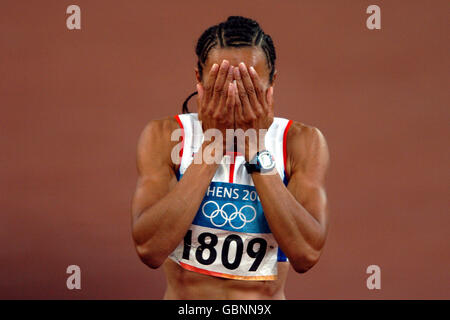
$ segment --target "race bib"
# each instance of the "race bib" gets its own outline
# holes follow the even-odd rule
[[[277,268],[278,246],[271,232],[264,215],[255,187],[246,185],[221,182],[212,182],[209,187],[193,221],[183,240],[169,257],[185,269],[205,274],[232,279],[249,280],[275,280],[277,276]]]

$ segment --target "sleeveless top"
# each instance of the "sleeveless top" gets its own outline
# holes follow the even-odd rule
[[[184,238],[169,257],[183,268],[192,271],[218,277],[242,280],[277,280],[277,261],[287,261],[287,258],[278,246],[266,220],[251,175],[247,173],[244,163],[245,159],[241,153],[228,152],[222,159],[209,186],[193,221]],[[196,113],[175,115],[175,117],[183,132],[182,148],[180,152],[181,160],[180,166],[176,173],[179,181],[193,160],[193,156],[200,148],[204,139],[202,127]],[[274,157],[277,171],[286,186],[287,182],[285,169],[286,159],[286,136],[292,120],[275,117],[267,132],[265,139],[265,147]]]

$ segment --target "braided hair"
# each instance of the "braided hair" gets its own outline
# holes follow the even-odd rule
[[[212,26],[205,30],[198,40],[195,51],[198,58],[198,71],[201,78],[203,75],[203,67],[208,57],[210,50],[216,47],[222,48],[233,47],[244,47],[253,46],[260,47],[266,55],[268,67],[270,71],[269,76],[269,82],[272,83],[275,69],[275,64],[276,56],[274,44],[270,35],[264,33],[258,23],[254,20],[240,16],[229,16],[227,20],[217,25]],[[183,104],[182,113],[189,113],[187,105],[191,97],[198,93],[195,91],[187,97]]]

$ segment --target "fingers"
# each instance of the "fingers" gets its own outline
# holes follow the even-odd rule
[[[241,101],[239,97],[237,86],[237,81],[235,80],[233,81],[235,100],[235,118],[237,123],[241,123],[244,121],[243,108]]]
[[[197,84],[198,99],[200,103],[206,109],[201,111],[212,116],[217,116],[224,114],[236,113],[236,116],[244,121],[252,121],[271,109],[273,101],[273,88],[271,87],[266,91],[259,76],[253,67],[247,68],[245,64],[241,62],[238,67],[232,67],[228,60],[223,60],[220,66],[216,63],[212,66],[204,86]],[[236,106],[236,111],[233,111],[234,106]]]
[[[225,108],[226,112],[228,115],[232,115],[234,113],[235,101],[235,87],[231,81],[228,85],[228,89],[226,99],[224,105],[225,103]]]
[[[202,93],[203,93],[201,99],[200,98],[200,93],[198,90],[199,94],[199,100],[197,100],[201,103],[198,105],[203,105],[201,112],[205,114],[212,115],[213,109],[208,102],[211,99],[213,92],[214,85],[217,77],[219,66],[218,64],[214,63],[211,68],[205,83],[204,89]]]
[[[267,107],[265,103],[266,102],[264,98],[264,88],[261,80],[260,80],[259,76],[253,66],[250,66],[249,71],[250,76],[252,80],[253,86],[255,90],[256,96],[260,103],[263,107],[263,109],[267,109],[264,107]]]
[[[262,109],[259,103],[255,88],[253,84],[252,78],[250,76],[249,71],[245,64],[242,61],[239,65],[239,69],[241,76],[247,95],[252,107],[253,111],[257,116],[262,113]]]
[[[223,94],[221,94],[218,107],[217,109],[217,113],[220,114],[226,113],[230,110],[228,110],[227,101],[230,93],[229,90],[231,85],[232,87],[233,75],[233,66],[229,66],[228,72],[225,81],[223,88]],[[234,92],[232,91],[233,101],[234,99]]]
[[[213,90],[217,75],[219,67],[219,65],[215,63],[214,63],[211,68],[209,72],[208,76],[206,80],[204,88],[205,92],[205,97],[210,98],[212,95]]]
[[[241,71],[241,67],[239,65],[239,68],[235,68],[234,71],[234,77],[236,81],[237,90],[238,92],[238,101],[239,99],[241,106],[242,104],[243,117],[247,119],[252,120],[256,119],[256,117],[252,109],[251,103],[250,102],[249,97],[242,79],[240,69]]]
[[[212,95],[212,99],[213,103],[214,106],[218,106],[223,95],[226,95],[228,87],[224,87],[228,74],[230,64],[227,60],[223,60],[220,66],[215,83],[214,84]]]

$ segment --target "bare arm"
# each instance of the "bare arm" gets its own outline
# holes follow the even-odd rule
[[[288,156],[287,170],[290,176],[289,184],[286,189],[276,169],[272,170],[271,174],[252,173],[252,177],[264,211],[266,218],[275,238],[297,272],[305,272],[317,262],[323,247],[327,233],[328,217],[327,203],[325,189],[325,177],[329,160],[328,150],[325,139],[318,129],[305,126],[299,123],[295,123],[288,132],[287,142]],[[268,129],[273,120],[273,86],[267,89],[254,68],[241,63],[235,71],[238,92],[236,98],[237,103],[236,122],[238,128],[248,129]],[[245,156],[247,161],[253,158],[257,151],[265,149],[263,137],[259,137],[258,143],[245,142]]]
[[[174,118],[170,118],[163,120],[151,121],[142,134],[138,146],[137,163],[139,176],[137,186],[132,205],[133,227],[133,237],[138,254],[143,262],[153,268],[159,267],[180,242],[184,236],[192,222],[208,187],[216,171],[220,160],[225,150],[219,151],[216,158],[218,161],[210,164],[204,161],[194,161],[186,170],[178,183],[176,179],[174,162],[171,157],[172,149],[177,143],[170,141],[171,132],[179,127]],[[203,121],[204,129],[215,128],[223,131],[228,127],[232,126],[234,119],[229,115],[234,105],[234,93],[233,88],[230,84],[232,80],[232,69],[226,60],[219,66],[214,64],[205,80],[205,87],[199,83],[197,87],[199,94],[199,118]],[[214,159],[218,142],[205,141],[200,150],[204,150],[211,144],[212,155]],[[203,157],[202,152],[198,152],[195,157]]]
[[[137,164],[139,176],[136,191],[132,202],[133,236],[138,254],[144,263],[153,268],[159,267],[180,242],[191,224],[203,198],[207,188],[217,168],[217,164],[191,164],[177,184],[173,163],[170,156],[173,143],[168,143],[174,126],[178,126],[174,119],[152,120],[143,131],[138,146]]]
[[[328,149],[325,139],[318,129],[308,127],[293,123],[289,131],[288,142],[290,177],[287,189],[276,171],[272,174],[263,175],[253,172],[252,177],[263,207],[266,218],[273,233],[278,243],[289,259],[296,272],[305,272],[313,266],[318,260],[325,242],[328,224],[328,212],[325,188],[325,177],[329,161]]]

